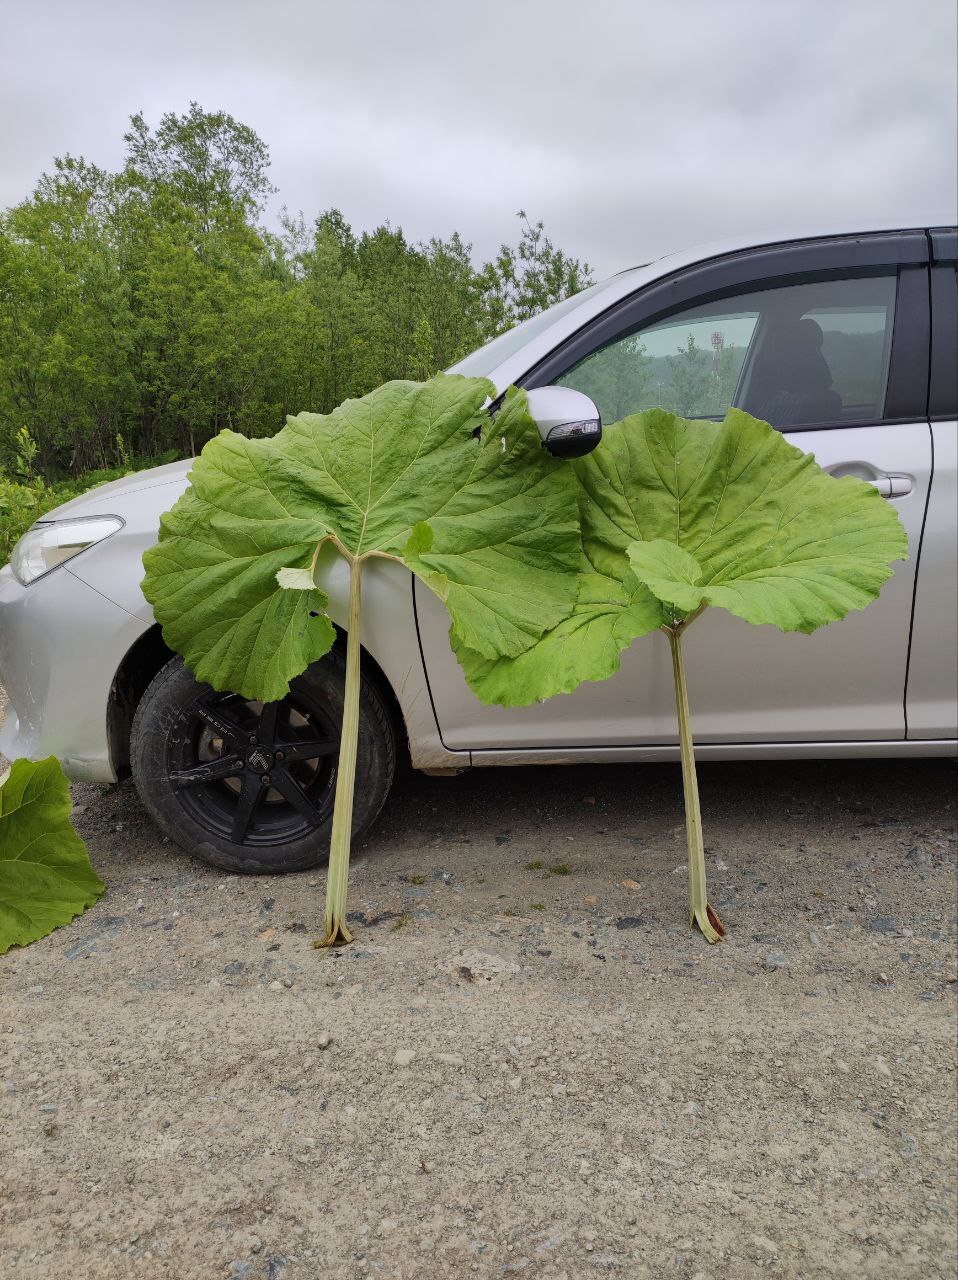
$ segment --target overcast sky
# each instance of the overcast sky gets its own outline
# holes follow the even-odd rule
[[[335,204],[359,230],[389,218],[415,240],[459,230],[480,258],[516,235],[515,210],[543,219],[554,241],[605,274],[672,249],[731,236],[826,224],[849,229],[887,218],[910,224],[956,218],[956,0],[654,0],[484,0],[151,0],[0,0],[0,205],[19,201],[56,154],[81,154],[105,168],[121,164],[126,118],[140,108],[154,124],[165,110],[184,111],[193,98],[208,110],[224,109],[257,130],[270,147],[278,202],[311,216]]]

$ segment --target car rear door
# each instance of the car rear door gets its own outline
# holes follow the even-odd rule
[[[567,343],[525,379],[528,386],[560,382],[592,394],[607,422],[656,404],[692,417],[722,416],[731,402],[772,421],[795,443],[836,474],[855,474],[878,485],[900,512],[913,550],[872,607],[812,636],[783,635],[771,628],[754,628],[716,609],[691,628],[686,641],[697,740],[701,742],[782,742],[904,739],[904,696],[916,562],[931,474],[931,436],[926,411],[928,358],[928,251],[924,232],[793,244],[698,265],[647,288]],[[424,591],[417,591],[420,630],[436,713],[446,747],[459,749],[566,750],[672,743],[676,737],[667,643],[659,634],[638,642],[624,655],[618,676],[524,711],[482,707],[470,693],[447,646],[445,610]]]
[[[932,263],[930,272],[932,327],[929,417],[934,459],[934,471],[921,543],[907,686],[906,713],[908,739],[954,739],[958,734],[958,607],[955,559],[958,546],[958,271],[958,233],[953,229],[931,231]]]

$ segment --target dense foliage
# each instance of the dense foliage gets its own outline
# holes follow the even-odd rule
[[[184,115],[167,114],[153,130],[139,114],[131,119],[121,171],[110,174],[78,157],[59,159],[26,201],[0,215],[0,477],[14,477],[21,432],[35,444],[34,475],[48,483],[95,468],[124,467],[124,457],[189,456],[225,427],[254,437],[272,434],[290,412],[324,412],[393,378],[428,378],[497,333],[588,283],[588,267],[562,253],[523,215],[519,245],[503,246],[492,262],[477,267],[459,234],[415,245],[388,223],[358,235],[335,208],[311,221],[284,213],[276,232],[263,229],[265,202],[271,195],[268,149],[253,131],[224,113],[207,113],[194,103]]]

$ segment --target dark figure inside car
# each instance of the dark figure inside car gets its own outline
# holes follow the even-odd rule
[[[762,352],[756,361],[747,396],[747,411],[779,428],[841,419],[842,399],[832,388],[832,374],[822,352],[823,332],[818,323],[810,318],[792,319],[782,318],[766,334]]]

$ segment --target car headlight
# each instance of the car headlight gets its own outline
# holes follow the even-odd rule
[[[123,520],[115,516],[93,516],[37,524],[23,535],[14,548],[10,562],[13,573],[22,585],[27,586],[96,543],[103,541],[123,526]]]

